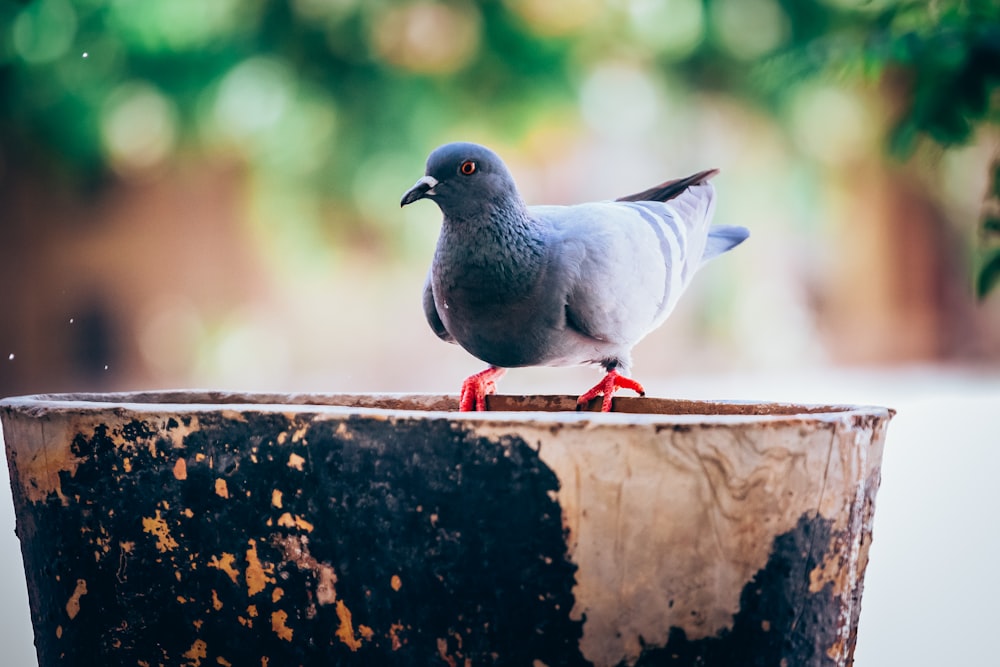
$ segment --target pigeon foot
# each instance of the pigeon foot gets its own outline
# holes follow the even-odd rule
[[[496,381],[506,373],[506,369],[492,366],[485,370],[469,377],[463,382],[460,395],[459,411],[486,411],[485,396],[496,392]]]
[[[620,375],[612,368],[599,383],[579,397],[577,403],[577,410],[581,410],[595,397],[603,394],[602,412],[610,412],[612,400],[615,391],[620,388],[626,388],[635,391],[641,396],[645,396],[645,391],[641,384],[630,378]]]

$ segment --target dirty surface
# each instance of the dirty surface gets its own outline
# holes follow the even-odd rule
[[[468,437],[441,421],[431,426],[403,420],[393,424],[394,441],[384,443],[381,430],[362,420],[314,422],[280,415],[199,416],[200,426],[175,446],[170,432],[185,426],[173,418],[105,424],[74,437],[75,474],[62,473],[61,498],[53,492],[45,502],[28,504],[18,526],[31,572],[32,601],[42,665],[143,664],[396,665],[530,664],[536,659],[550,665],[585,665],[576,647],[582,623],[570,619],[574,566],[568,562],[559,508],[552,496],[558,482],[523,441],[496,442]]]
[[[887,413],[856,414],[845,407],[776,405],[656,401],[658,409],[699,418],[568,417],[450,418],[441,412],[414,413],[418,406],[448,411],[451,397],[391,397],[392,412],[366,411],[365,396],[340,397],[357,412],[291,406],[335,403],[337,396],[297,396],[283,409],[276,396],[264,407],[237,396],[217,406],[156,406],[152,396],[101,409],[1,408],[41,665],[148,664],[152,665],[549,665],[845,665],[851,662]],[[539,397],[530,410],[559,409],[564,397]],[[499,398],[498,409],[524,409],[524,401]]]

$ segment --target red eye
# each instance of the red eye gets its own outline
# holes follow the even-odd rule
[[[460,165],[460,173],[464,175],[471,175],[476,172],[477,166],[475,162],[470,160],[467,160]]]

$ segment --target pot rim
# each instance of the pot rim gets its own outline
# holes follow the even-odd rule
[[[292,393],[244,392],[198,389],[170,389],[150,391],[52,393],[17,396],[0,399],[0,407],[6,411],[36,415],[53,411],[87,412],[114,409],[140,413],[202,413],[215,410],[236,411],[254,410],[268,412],[341,415],[349,414],[404,418],[422,417],[467,422],[525,422],[597,424],[723,424],[757,422],[843,421],[860,417],[891,420],[896,410],[879,406],[840,404],[809,404],[740,400],[698,400],[649,397],[615,397],[613,412],[596,413],[601,399],[595,399],[588,411],[575,411],[576,396],[558,395],[493,395],[487,397],[487,412],[458,412],[456,395],[417,393]]]

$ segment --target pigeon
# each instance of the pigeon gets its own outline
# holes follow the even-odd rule
[[[496,153],[476,143],[459,142],[439,146],[428,157],[424,176],[401,197],[401,207],[425,198],[434,201],[444,215],[441,230],[423,291],[423,305],[427,321],[437,337],[460,346],[490,367],[464,380],[458,404],[461,411],[486,410],[486,395],[496,392],[496,381],[511,367],[600,364],[606,372],[601,381],[578,398],[578,410],[602,395],[602,412],[611,411],[613,393],[622,387],[646,395],[641,384],[629,377],[633,345],[663,323],[698,269],[707,261],[741,244],[750,234],[741,226],[711,225],[715,202],[715,188],[707,181],[719,171],[712,168],[617,200],[569,205],[526,205],[508,168]]]

